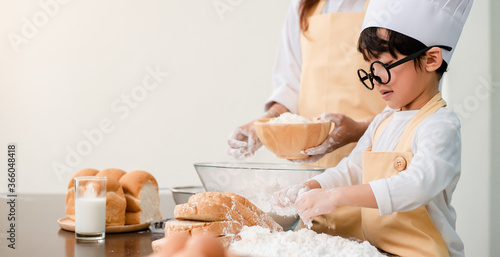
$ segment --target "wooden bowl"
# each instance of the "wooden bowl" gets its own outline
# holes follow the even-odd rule
[[[294,159],[303,159],[309,156],[301,154],[300,151],[320,145],[327,137],[330,131],[331,126],[331,122],[319,122],[299,124],[285,124],[267,123],[271,119],[267,118],[268,119],[261,119],[254,122],[256,132],[263,145],[272,152],[279,158]]]

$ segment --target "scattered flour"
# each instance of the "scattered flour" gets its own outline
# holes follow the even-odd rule
[[[311,121],[304,117],[296,114],[293,114],[289,112],[285,112],[278,117],[276,118],[274,118],[268,121],[268,123],[283,124],[297,124],[308,123],[312,123]]]
[[[240,233],[241,239],[232,243],[229,250],[241,256],[264,257],[330,257],[372,257],[383,256],[376,248],[365,241],[361,243],[340,237],[323,234],[318,234],[312,230],[302,229],[298,231],[276,232],[271,233],[269,229],[262,228],[254,225],[254,227],[244,227]]]

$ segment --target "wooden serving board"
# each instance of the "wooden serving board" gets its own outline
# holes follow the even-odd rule
[[[107,226],[105,230],[106,233],[122,233],[138,231],[143,230],[149,227],[150,223],[143,223],[141,224],[132,225],[116,226]],[[75,231],[75,222],[69,218],[68,217],[64,217],[57,220],[58,223],[61,228],[61,229],[73,232]]]

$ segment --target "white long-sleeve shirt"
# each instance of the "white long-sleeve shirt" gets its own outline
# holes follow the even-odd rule
[[[300,88],[302,59],[301,53],[300,34],[301,33],[300,26],[299,10],[300,0],[292,0],[292,2],[287,15],[287,19],[282,32],[281,40],[279,45],[278,54],[273,73],[273,91],[270,97],[265,104],[265,109],[270,108],[272,103],[276,102],[282,104],[293,113],[297,113],[298,109]],[[349,12],[360,12],[364,9],[365,0],[327,0],[322,12],[324,14],[328,13]]]
[[[370,185],[376,198],[380,215],[388,215],[394,212],[404,212],[425,206],[432,220],[444,239],[451,256],[464,256],[463,243],[455,230],[456,214],[454,209],[451,205],[452,195],[460,176],[461,168],[461,144],[460,123],[456,113],[446,108],[441,108],[435,113],[426,118],[418,127],[413,137],[411,150],[414,155],[408,168],[397,175],[387,178],[371,181]],[[417,111],[402,111],[387,110],[377,115],[348,157],[344,158],[336,167],[330,168],[313,179],[319,182],[322,188],[329,189],[362,183],[362,151],[369,149],[376,151],[394,151],[397,144],[407,124]],[[394,116],[380,136],[376,144],[372,145],[374,132],[382,120],[388,117],[393,112]]]

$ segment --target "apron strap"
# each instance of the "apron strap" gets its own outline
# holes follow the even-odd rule
[[[364,12],[365,14],[368,7],[370,0],[366,0],[365,5],[363,10],[363,14]]]
[[[411,143],[413,139],[413,135],[420,124],[423,120],[441,108],[446,106],[446,102],[442,99],[442,95],[439,91],[433,98],[420,109],[410,121],[403,132],[397,145],[394,151],[403,152],[411,152]],[[378,140],[380,136],[394,116],[392,113],[390,116],[381,122],[375,131],[373,138],[372,148]]]
[[[406,151],[411,152],[411,145],[413,138],[413,136],[417,128],[423,120],[440,109],[441,108],[446,106],[446,102],[442,98],[441,92],[438,92],[435,96],[420,109],[410,121],[403,132],[396,148],[395,151]]]
[[[380,136],[385,129],[386,127],[392,119],[394,115],[393,116],[393,112],[392,114],[380,123],[375,131],[373,138],[372,149],[375,145],[375,144],[378,140]]]

